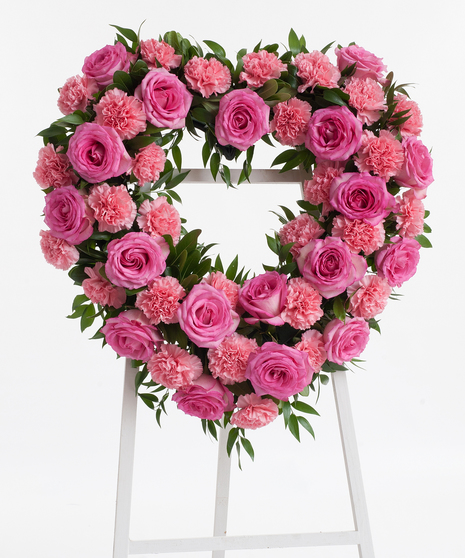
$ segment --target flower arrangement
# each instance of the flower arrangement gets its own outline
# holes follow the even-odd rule
[[[49,230],[41,231],[41,245],[46,261],[65,271],[83,291],[74,298],[72,318],[79,318],[82,332],[101,319],[93,339],[100,339],[136,366],[135,388],[141,399],[154,411],[159,424],[169,394],[180,410],[201,419],[204,430],[217,437],[217,428],[231,424],[227,451],[243,449],[254,458],[247,430],[263,427],[282,414],[285,426],[300,441],[300,427],[315,435],[305,414],[319,414],[301,399],[329,381],[329,374],[358,361],[373,329],[379,331],[378,317],[397,288],[416,273],[420,247],[430,246],[423,202],[432,179],[432,158],[419,137],[423,120],[419,108],[378,57],[355,44],[335,48],[335,63],[326,55],[331,46],[309,52],[304,38],[289,32],[289,49],[279,57],[277,43],[239,51],[234,64],[219,44],[205,40],[209,53],[174,31],[156,39],[141,40],[134,31],[117,26],[117,40],[85,58],[81,75],[70,77],[59,91],[58,107],[64,115],[39,134],[44,139],[34,176],[45,194],[44,220]],[[197,139],[204,137],[202,159],[213,175],[232,187],[228,160],[244,159],[238,185],[251,179],[255,143],[286,146],[271,164],[285,171],[298,167],[307,173],[298,215],[281,205],[280,230],[266,240],[277,261],[255,277],[238,268],[238,257],[226,268],[218,255],[214,261],[207,255],[214,245],[199,242],[200,230],[187,231],[174,202],[182,201],[174,188],[189,174],[182,171],[181,143],[185,130]]]

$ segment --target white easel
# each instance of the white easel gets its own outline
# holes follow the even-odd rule
[[[352,509],[354,531],[235,536],[226,536],[230,477],[230,459],[227,455],[226,447],[228,431],[221,429],[219,439],[216,494],[213,537],[146,540],[133,541],[129,538],[137,401],[134,390],[135,371],[131,366],[131,361],[126,358],[122,413],[113,558],[127,558],[134,555],[149,554],[153,555],[176,552],[212,551],[212,558],[224,558],[226,550],[357,545],[360,558],[374,558],[374,553],[351,409],[346,374],[340,370],[331,375]],[[281,174],[274,170],[253,170],[253,183],[304,183],[300,169]],[[191,183],[208,183],[213,182],[209,170],[191,170],[186,180]],[[240,170],[231,170],[232,180],[237,182]]]

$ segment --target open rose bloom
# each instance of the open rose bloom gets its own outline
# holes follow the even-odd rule
[[[280,40],[254,49],[238,48],[231,60],[220,44],[206,39],[203,47],[173,31],[144,39],[122,26],[115,42],[86,55],[57,92],[58,119],[38,134],[42,139],[33,176],[44,194],[44,229],[40,233],[40,248],[46,261],[69,275],[77,288],[70,317],[79,320],[82,331],[95,326],[93,337],[121,357],[133,360],[138,395],[160,417],[166,401],[172,400],[180,411],[202,421],[203,428],[213,434],[218,426],[232,425],[230,445],[251,449],[244,432],[265,427],[282,414],[286,425],[298,439],[300,426],[312,431],[302,412],[314,413],[301,399],[320,390],[333,372],[349,368],[360,356],[388,303],[406,281],[417,281],[421,247],[429,247],[426,198],[433,181],[433,163],[429,148],[420,138],[424,121],[419,106],[395,80],[382,58],[357,44],[322,50],[291,33],[288,47],[278,53]],[[262,267],[258,259],[252,271],[242,267],[240,254],[230,263],[221,259],[217,245],[184,220],[176,186],[185,179],[195,189],[196,173],[186,168],[183,139],[189,134],[200,141],[201,162],[217,183],[253,191],[255,146],[267,143],[279,148],[270,163],[276,171],[291,171],[302,184],[302,197],[292,209],[280,205],[277,212],[262,202],[259,211],[272,211],[279,219],[266,239],[270,252]],[[222,215],[235,208],[211,206],[210,211]],[[248,228],[239,211],[236,226]],[[239,168],[230,170],[228,161],[237,161]],[[209,202],[198,197],[199,208]],[[252,237],[246,249],[254,250]]]

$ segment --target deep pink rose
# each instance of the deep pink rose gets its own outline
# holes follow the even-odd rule
[[[232,310],[230,303],[223,291],[215,288],[205,283],[201,283],[194,286],[178,310],[178,317],[181,328],[198,347],[213,348],[217,347],[225,337],[231,334],[236,330],[240,319],[237,313]]]
[[[325,328],[323,335],[323,339],[328,360],[341,365],[359,356],[365,348],[369,339],[369,327],[366,321],[361,318],[347,318],[345,322],[335,319],[329,322]]]
[[[306,354],[293,348],[272,342],[267,342],[260,347],[258,351],[250,355],[246,371],[246,376],[251,382],[257,395],[269,395],[281,400],[287,401],[289,397],[298,393],[310,384],[314,371]]]
[[[346,244],[338,238],[328,237],[322,240],[313,240],[302,248],[296,261],[304,278],[314,288],[325,298],[332,298],[345,291],[347,287],[356,281],[361,279],[367,270],[367,264],[364,257],[351,253]]]
[[[260,321],[276,326],[283,325],[284,321],[280,315],[283,310],[286,302],[287,290],[286,282],[287,276],[274,271],[272,272],[266,272],[251,279],[245,281],[239,293],[239,306],[245,311],[249,313],[252,317],[245,317],[247,323],[254,324]]]
[[[87,206],[82,195],[74,186],[65,186],[50,192],[45,196],[44,220],[54,236],[65,240],[70,244],[75,245],[80,244],[91,236],[93,232],[93,220],[91,212]]]
[[[391,287],[399,287],[416,273],[417,267],[420,257],[419,253],[420,245],[416,240],[409,238],[391,237],[392,244],[386,245],[375,253],[375,261],[377,269],[377,274],[381,277],[386,279]]]
[[[354,64],[356,64],[354,77],[371,78],[378,81],[382,80],[384,72],[388,69],[383,63],[381,59],[363,48],[356,45],[349,45],[351,46],[340,48],[336,48],[335,51],[337,58],[338,67],[341,71],[345,68]]]
[[[253,393],[239,396],[236,406],[239,410],[234,413],[231,418],[231,425],[241,428],[254,429],[260,428],[267,425],[275,419],[279,413],[278,407],[274,401],[268,398],[262,398]]]
[[[132,161],[116,131],[109,127],[87,122],[78,126],[74,134],[70,139],[67,154],[75,171],[85,180],[91,183],[103,182],[110,178],[119,176],[125,173],[130,169]]]
[[[222,97],[219,104],[219,111],[215,121],[215,131],[218,141],[222,145],[231,145],[242,151],[246,150],[260,139],[261,137],[269,132],[269,122],[270,108],[257,93],[249,89],[234,90]]]
[[[118,42],[114,45],[108,45],[86,57],[82,69],[83,73],[89,78],[93,78],[101,90],[113,82],[113,74],[117,71],[127,71],[129,68],[129,61],[125,47],[122,43]]]
[[[316,110],[309,122],[305,145],[315,156],[324,160],[337,161],[344,161],[359,150],[361,145],[362,131],[362,124],[352,113],[347,107],[339,106],[332,106],[330,107]]]
[[[131,289],[137,289],[147,285],[162,274],[166,267],[166,260],[170,249],[162,237],[155,239],[143,232],[130,232],[120,239],[113,239],[108,245],[108,259],[105,266],[106,275],[114,285]]]
[[[148,121],[157,127],[175,129],[179,129],[185,127],[185,120],[192,102],[193,96],[187,89],[186,85],[180,81],[176,75],[170,73],[163,68],[158,68],[148,72],[140,84],[136,89],[135,96],[142,101],[144,110]]]
[[[404,163],[402,168],[395,177],[396,182],[400,185],[407,188],[412,188],[416,197],[420,200],[426,196],[426,189],[433,181],[432,168],[433,162],[428,150],[424,144],[420,140],[413,136],[407,138],[401,143],[404,150]]]
[[[200,377],[193,381],[193,384],[178,391],[171,398],[184,413],[203,419],[212,420],[220,420],[225,412],[230,411],[234,408],[234,400],[231,392],[217,380],[211,376],[203,373]]]
[[[162,336],[155,327],[150,324],[148,320],[140,310],[129,310],[119,314],[117,317],[108,319],[104,327],[100,330],[105,336],[106,341],[118,355],[132,359],[147,362],[153,354],[155,346],[160,347],[163,340]]]
[[[370,175],[367,171],[359,173],[344,173],[340,176],[334,178],[330,187],[329,199],[332,206],[350,220],[361,220],[374,226],[378,224],[391,213],[396,206],[396,202],[394,196],[387,191],[386,185],[386,181],[380,177]]]

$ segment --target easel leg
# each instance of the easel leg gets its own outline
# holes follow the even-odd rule
[[[217,475],[216,494],[215,506],[214,527],[213,536],[225,536],[227,529],[227,522],[229,495],[231,459],[227,454],[227,441],[230,429],[230,426],[224,429],[220,429],[218,453]],[[224,550],[212,551],[212,558],[224,558],[225,554]]]

